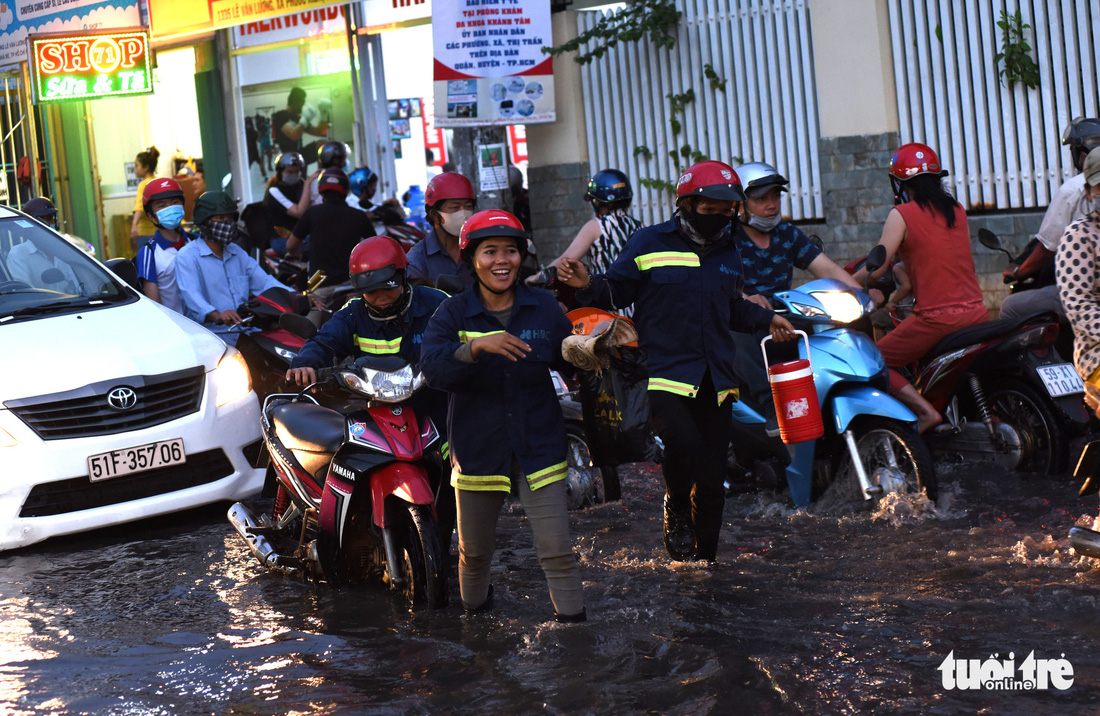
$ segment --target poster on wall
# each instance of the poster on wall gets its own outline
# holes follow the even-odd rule
[[[0,69],[28,61],[29,55],[26,39],[32,34],[49,34],[137,27],[142,24],[137,0],[70,0],[66,2],[25,1],[13,1],[0,2]]]
[[[354,110],[350,72],[345,72],[242,86],[241,90],[244,116],[244,130],[248,160],[248,181],[253,201],[261,201],[268,183],[275,175],[275,166],[280,153],[299,152],[306,163],[303,179],[317,169],[318,153],[324,143],[331,140],[345,142],[354,151]]]
[[[480,170],[480,192],[489,192],[503,189],[508,186],[508,163],[506,159],[504,144],[480,145],[479,150]]]
[[[435,126],[445,127],[523,124],[555,121],[552,59],[540,50],[551,43],[550,9],[548,0],[509,0],[489,5],[482,0],[454,0],[447,3],[437,3],[433,16]]]

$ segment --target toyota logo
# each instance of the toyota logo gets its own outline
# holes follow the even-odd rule
[[[134,407],[137,403],[137,395],[135,391],[128,387],[122,386],[112,389],[107,396],[107,402],[110,407],[116,410],[128,410]]]

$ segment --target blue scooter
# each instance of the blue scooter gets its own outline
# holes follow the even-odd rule
[[[819,279],[773,295],[776,310],[804,333],[799,348],[800,358],[809,357],[825,429],[823,438],[786,446],[765,432],[765,417],[743,401],[733,403],[734,434],[732,445],[739,464],[751,471],[755,463],[790,460],[784,469],[794,506],[804,507],[834,481],[843,480],[864,500],[876,500],[891,492],[916,493],[925,490],[928,497],[935,501],[937,482],[931,452],[916,430],[916,415],[888,393],[888,372],[883,358],[871,338],[851,325],[868,316],[874,307],[867,294],[834,279]]]

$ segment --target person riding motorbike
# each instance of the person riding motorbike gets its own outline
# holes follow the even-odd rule
[[[1062,317],[1066,316],[1055,280],[1054,258],[1067,226],[1089,215],[1092,209],[1090,195],[1082,172],[1085,158],[1093,148],[1100,146],[1100,118],[1075,118],[1064,130],[1061,143],[1069,148],[1073,165],[1079,173],[1064,182],[1053,196],[1038,231],[1030,245],[1031,250],[1021,264],[1010,263],[1003,273],[1006,281],[1018,281],[1038,274],[1038,285],[1034,289],[1011,294],[1005,298],[1000,307],[1000,318],[1017,318],[1043,311],[1051,311]]]
[[[585,223],[560,258],[552,262],[551,266],[558,266],[564,257],[581,260],[588,254],[591,258],[591,267],[594,273],[605,273],[628,240],[641,226],[641,222],[628,213],[633,197],[633,191],[627,175],[617,169],[605,169],[594,174],[590,181],[584,198],[592,207],[594,218]]]
[[[562,342],[571,334],[572,324],[549,292],[529,287],[520,280],[520,265],[527,250],[527,235],[518,218],[500,209],[477,212],[463,224],[459,237],[461,256],[475,284],[443,302],[429,323],[423,346],[423,371],[431,386],[450,392],[448,432],[451,443],[452,481],[457,490],[460,554],[459,575],[462,604],[470,613],[488,608],[492,600],[489,572],[495,547],[497,517],[514,485],[532,528],[535,549],[546,577],[557,620],[568,622],[583,621],[586,617],[580,573],[569,535],[565,480],[568,474],[566,427],[550,373],[552,367],[571,373],[561,354]]]
[[[638,230],[604,275],[590,276],[583,263],[565,256],[558,270],[558,279],[577,290],[576,297],[583,304],[613,310],[632,305],[640,345],[648,354],[650,375],[648,389],[653,424],[664,445],[663,475],[666,483],[664,538],[665,547],[672,559],[716,561],[724,501],[727,451],[732,425],[730,397],[738,397],[738,382],[734,374],[734,330],[753,331],[770,326],[773,337],[781,341],[795,337],[789,321],[744,298],[741,260],[733,240],[744,195],[740,179],[730,165],[715,161],[703,161],[686,168],[677,184],[677,211],[667,222]]]
[[[972,255],[966,214],[961,205],[942,187],[941,178],[946,175],[935,152],[925,144],[911,143],[900,146],[890,161],[889,173],[896,204],[887,217],[879,243],[886,248],[886,262],[871,277],[876,277],[886,271],[895,253],[900,255],[911,278],[915,310],[877,344],[890,370],[890,392],[918,416],[917,431],[924,432],[941,422],[943,416],[896,370],[917,361],[945,336],[959,329],[987,320],[989,316],[977,278]],[[854,276],[861,282],[868,272],[863,267]]]
[[[330,366],[349,357],[354,359],[366,354],[398,355],[414,366],[421,365],[421,346],[429,320],[448,295],[433,288],[410,284],[407,278],[408,261],[404,249],[393,239],[386,236],[373,236],[358,243],[351,252],[348,262],[350,281],[361,297],[352,300],[332,316],[300,350],[286,373],[287,381],[304,387],[316,382],[318,369]],[[423,408],[441,433],[446,435],[446,394],[431,388],[417,393],[411,404]],[[449,544],[455,521],[454,493],[449,481],[444,477],[436,506],[445,546]],[[441,451],[444,461],[448,458],[449,448],[445,440]]]
[[[781,216],[781,193],[787,190],[788,181],[772,165],[762,162],[748,162],[737,167],[736,171],[744,186],[745,198],[733,238],[743,263],[744,295],[752,301],[770,310],[772,294],[791,289],[794,267],[810,271],[815,278],[834,278],[856,288],[861,288],[843,268],[834,262],[798,228]],[[735,369],[739,384],[743,386],[742,398],[746,398],[768,421],[767,428],[770,434],[778,435],[778,426],[763,356],[759,347],[764,331],[753,333],[734,333],[736,348]],[[779,356],[792,359],[798,357],[777,346]]]
[[[302,216],[309,205],[308,194],[304,189],[302,173],[305,166],[304,158],[296,152],[285,152],[276,159],[276,172],[266,191],[263,202],[279,238],[272,237],[271,245],[281,256],[285,251],[286,241],[293,230],[298,219]]]
[[[409,251],[409,278],[413,281],[435,286],[441,276],[447,276],[464,288],[473,284],[474,280],[462,258],[459,243],[459,234],[464,222],[471,217],[476,207],[476,196],[472,183],[464,176],[454,172],[444,172],[432,178],[423,194],[426,216],[431,228],[424,239]]]
[[[334,141],[329,141],[324,143],[318,151],[318,171],[311,175],[308,183],[309,189],[309,206],[317,205],[322,203],[322,195],[320,191],[320,176],[327,169],[337,169],[345,173],[349,170],[348,161],[352,150],[346,143]]]
[[[352,171],[349,175],[349,193],[347,199],[347,203],[354,208],[362,210],[371,214],[374,205],[372,200],[377,191],[379,180],[378,175],[368,167],[362,166]],[[371,215],[372,220],[380,220],[375,216]]]
[[[152,237],[139,247],[135,262],[143,293],[150,298],[182,314],[184,309],[176,278],[175,260],[179,250],[195,237],[180,227],[184,216],[184,193],[180,185],[172,178],[157,178],[147,183],[143,192],[143,207],[148,219],[156,228]]]

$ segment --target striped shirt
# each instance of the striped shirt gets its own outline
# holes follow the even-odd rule
[[[601,227],[601,234],[591,247],[590,251],[593,273],[606,273],[629,239],[641,226],[641,222],[621,209],[597,217]]]

